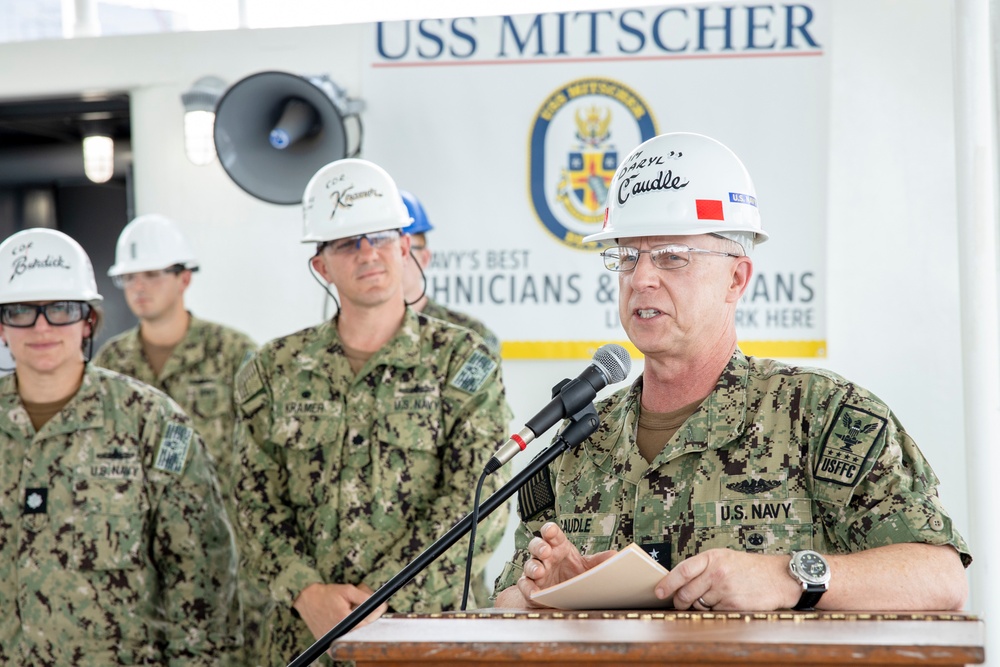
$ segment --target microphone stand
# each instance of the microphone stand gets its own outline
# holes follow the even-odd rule
[[[286,667],[304,667],[310,665],[326,651],[334,641],[351,630],[379,606],[471,530],[472,521],[470,513],[395,575],[322,637],[290,663]],[[547,449],[542,452],[506,484],[484,501],[480,510],[480,519],[484,518],[500,506],[525,483],[562,453],[579,444],[596,431],[600,422],[594,407],[592,402],[571,417],[566,427]]]

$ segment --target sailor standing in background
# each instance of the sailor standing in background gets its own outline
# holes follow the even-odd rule
[[[240,410],[236,439],[243,473],[236,489],[242,541],[277,606],[266,620],[264,663],[270,665],[284,664],[322,636],[468,513],[479,474],[506,434],[509,414],[498,361],[479,336],[468,330],[419,314],[404,304],[402,275],[411,240],[399,231],[411,222],[395,184],[383,169],[364,160],[346,159],[326,165],[311,180],[304,195],[305,242],[317,244],[310,266],[324,287],[333,283],[342,302],[338,314],[330,321],[268,343],[239,372],[236,397]],[[376,611],[427,612],[458,609],[462,595],[468,546],[465,539],[438,558]],[[480,525],[472,572],[481,571],[502,536],[508,512],[501,508]],[[484,498],[506,480],[502,471],[486,479]],[[472,605],[485,606],[489,602],[473,598]]]

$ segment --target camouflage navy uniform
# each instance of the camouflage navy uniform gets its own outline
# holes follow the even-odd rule
[[[92,363],[130,376],[163,391],[176,401],[192,419],[196,430],[214,460],[227,512],[232,522],[236,520],[232,484],[237,472],[233,458],[232,436],[236,417],[233,388],[236,373],[243,362],[247,360],[256,348],[254,342],[242,333],[219,324],[199,319],[191,315],[187,332],[172,352],[158,377],[143,354],[139,326],[108,340],[95,355]],[[268,602],[265,594],[241,584],[238,591],[242,599],[248,651],[253,652],[252,640],[260,635],[259,627]],[[243,658],[234,655],[232,665],[241,667],[245,664]]]
[[[174,349],[158,378],[144,356],[138,326],[107,341],[95,356],[92,363],[133,377],[165,392],[179,404],[192,419],[196,429],[216,463],[216,467],[225,498],[231,498],[232,479],[235,472],[232,449],[232,439],[236,410],[233,398],[233,382],[240,365],[257,349],[252,340],[244,334],[224,326],[191,316],[187,334]]]
[[[156,389],[104,369],[87,367],[79,390],[66,406],[36,433],[17,392],[15,375],[0,379],[0,431],[4,440],[0,462],[0,648],[0,665],[103,667],[110,665],[215,665],[241,628],[230,624],[236,598],[236,554],[231,526],[226,518],[214,470],[191,423],[175,403]]]
[[[762,553],[784,553],[804,549],[843,554],[896,543],[952,544],[959,552],[966,567],[971,561],[968,547],[938,499],[936,475],[891,411],[876,396],[828,371],[787,366],[772,360],[747,357],[737,350],[712,392],[649,465],[635,445],[642,379],[599,403],[600,429],[580,446],[560,457],[519,491],[519,510],[522,522],[515,536],[516,552],[497,581],[496,592],[515,584],[528,557],[527,543],[544,522],[556,521],[583,554],[622,548],[635,541],[668,568],[706,549],[723,548]]]
[[[256,559],[254,570],[260,572],[277,604],[267,624],[268,664],[284,664],[315,641],[305,624],[293,616],[292,604],[302,590],[313,583],[367,584],[376,590],[472,510],[471,501],[479,475],[505,435],[510,417],[498,364],[475,333],[407,310],[399,332],[354,375],[341,344],[334,320],[266,344],[238,375],[237,396],[241,408],[236,437],[243,473],[236,490],[240,523]],[[461,601],[468,540],[462,540],[388,600],[391,611],[430,612],[457,608]],[[480,523],[473,573],[481,569],[503,535],[507,514],[503,507]],[[501,484],[504,471],[486,478],[484,499]]]
[[[481,336],[488,347],[494,352],[496,357],[500,357],[501,343],[497,335],[488,328],[479,320],[465,313],[453,310],[427,297],[427,303],[421,311],[422,314],[464,327],[473,331]]]

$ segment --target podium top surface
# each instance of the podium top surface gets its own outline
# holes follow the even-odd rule
[[[908,664],[947,665],[978,664],[984,662],[984,622],[975,616],[961,613],[836,612],[758,612],[595,611],[587,612],[482,610],[421,615],[413,614],[388,614],[374,623],[355,629],[334,643],[330,650],[337,659],[353,659],[365,664],[421,663],[421,656],[432,655],[437,664],[474,664],[478,662],[555,662],[581,660],[593,662],[625,660],[653,664],[660,661],[713,662],[720,664]]]

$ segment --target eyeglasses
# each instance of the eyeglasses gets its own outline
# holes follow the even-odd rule
[[[81,321],[90,314],[91,308],[88,304],[76,301],[59,301],[40,305],[19,303],[0,305],[0,321],[3,325],[18,328],[29,328],[34,326],[41,313],[50,326],[65,326]]]
[[[367,240],[371,247],[375,249],[381,248],[400,238],[400,234],[397,229],[369,234],[365,234],[329,242],[320,245],[318,252],[321,252],[327,248],[332,248],[333,253],[339,255],[350,255],[355,253],[360,249],[362,240]]]
[[[178,265],[164,269],[124,274],[112,277],[113,284],[118,288],[123,289],[141,279],[146,282],[154,283],[162,279],[169,274],[177,275],[184,271],[186,267]]]
[[[681,268],[689,264],[693,254],[700,254],[727,257],[738,257],[742,255],[725,252],[694,248],[681,244],[667,244],[654,247],[648,250],[640,250],[636,248],[627,246],[621,246],[609,248],[601,252],[605,267],[609,270],[617,272],[629,272],[635,269],[642,254],[649,254],[654,267],[665,270],[672,270]]]

